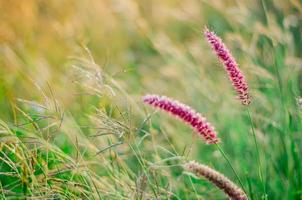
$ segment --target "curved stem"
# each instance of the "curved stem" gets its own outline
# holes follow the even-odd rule
[[[245,189],[244,188],[243,184],[239,176],[235,170],[228,157],[223,150],[219,145],[219,144],[216,143],[216,146],[222,155],[224,157],[228,164],[231,168],[236,177],[244,192],[246,193]]]
[[[249,109],[249,107],[247,107],[247,111],[248,115],[251,125],[253,137],[254,142],[256,149],[257,156],[258,168],[258,173],[260,180],[262,184],[263,190],[265,194],[264,198],[262,199],[267,199],[266,196],[267,196],[266,193],[266,189],[263,178],[262,166],[261,163],[259,149],[257,139],[255,132],[254,126],[252,120],[251,115]]]

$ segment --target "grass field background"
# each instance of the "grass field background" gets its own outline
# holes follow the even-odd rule
[[[206,181],[184,171],[181,165],[191,159],[208,165],[224,174],[239,185],[238,181],[230,166],[215,146],[205,144],[190,128],[162,112],[155,111],[142,103],[141,96],[150,93],[165,95],[186,103],[202,113],[215,127],[221,139],[221,146],[241,180],[244,188],[250,199],[302,199],[302,104],[298,101],[302,92],[302,2],[298,0],[226,1],[188,0],[184,1],[174,0],[87,0],[62,1],[58,0],[0,0],[0,195],[3,199],[225,199],[223,193]],[[260,154],[260,166],[257,160],[257,150],[253,139],[251,122],[246,108],[240,104],[225,72],[202,33],[205,26],[217,33],[230,48],[249,84],[253,103],[249,107]]]

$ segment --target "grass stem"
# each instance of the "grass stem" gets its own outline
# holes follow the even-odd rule
[[[262,196],[262,199],[267,199],[266,187],[263,179],[263,175],[261,162],[260,158],[259,147],[257,140],[257,139],[254,126],[249,109],[249,107],[247,107],[247,111],[249,120],[251,125],[253,138],[256,150],[258,166],[258,175],[261,182],[263,188],[264,196]]]
[[[246,193],[244,186],[238,174],[231,163],[228,157],[221,147],[220,146],[219,144],[216,144],[216,146],[220,152],[227,162],[229,166],[230,166],[238,181],[245,193]]]

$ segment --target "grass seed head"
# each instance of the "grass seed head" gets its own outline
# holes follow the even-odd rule
[[[163,110],[180,119],[191,126],[194,130],[202,136],[206,143],[211,144],[217,143],[220,141],[219,140],[213,126],[209,123],[206,120],[202,115],[186,105],[170,98],[164,96],[154,95],[145,95],[142,99],[144,103],[146,103],[156,108]]]
[[[221,62],[224,66],[229,76],[229,78],[238,95],[238,97],[243,105],[249,105],[251,102],[248,85],[245,78],[243,74],[240,70],[237,63],[232,55],[229,50],[219,37],[213,32],[206,28],[205,27],[204,34],[204,35],[207,40],[210,44]]]
[[[242,189],[240,188],[234,183],[222,174],[211,168],[205,165],[201,164],[198,163],[194,161],[189,161],[191,162],[186,163],[184,167],[187,170],[194,173],[196,175],[204,178],[212,183],[225,193],[231,200],[246,200],[248,199],[246,195]]]

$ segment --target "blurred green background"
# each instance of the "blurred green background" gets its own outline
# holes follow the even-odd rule
[[[151,0],[86,0],[61,1],[57,0],[0,0],[0,116],[2,123],[0,176],[2,198],[14,197],[22,199],[28,197],[63,199],[88,198],[103,199],[224,199],[222,193],[203,180],[183,173],[179,163],[185,160],[195,160],[213,167],[238,183],[227,163],[215,147],[206,145],[187,127],[163,113],[155,113],[140,102],[141,94],[155,93],[169,96],[184,102],[204,114],[216,128],[222,141],[221,145],[242,180],[250,199],[302,199],[302,173],[301,162],[302,144],[301,107],[296,101],[302,93],[302,2],[298,0],[264,0],[260,1],[218,0]],[[259,179],[256,152],[251,133],[251,125],[245,108],[240,105],[223,68],[201,34],[205,26],[217,33],[232,51],[248,81],[253,101],[250,109],[259,146],[263,181]],[[51,172],[58,169],[67,170],[67,175]],[[107,146],[111,147],[97,156],[93,155]],[[98,133],[109,134],[98,137],[90,137]],[[73,186],[65,185],[66,181],[75,182]],[[122,145],[110,146],[122,140]],[[35,158],[34,164],[28,157]],[[36,146],[35,141],[41,144]]]

